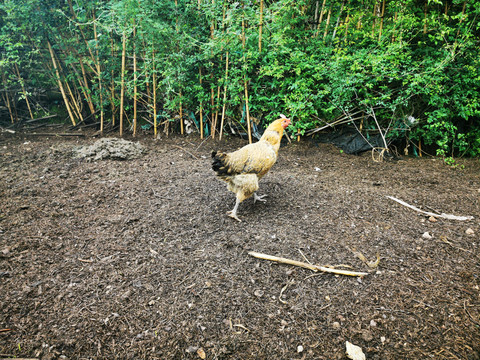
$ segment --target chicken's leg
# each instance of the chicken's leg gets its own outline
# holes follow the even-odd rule
[[[263,198],[269,196],[267,195],[260,195],[260,196],[255,193],[257,192],[254,192],[254,204],[257,201],[266,202],[265,198],[264,200]]]
[[[237,210],[240,203],[240,201],[238,197],[236,199],[236,203],[233,209],[232,210],[227,212],[228,216],[229,216],[238,221],[241,222],[241,221],[237,216]]]

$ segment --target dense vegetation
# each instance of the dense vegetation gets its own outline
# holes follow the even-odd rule
[[[0,0],[0,67],[2,90],[0,115],[12,122],[28,117],[35,118],[64,108],[72,124],[98,122],[101,129],[114,128],[122,134],[152,127],[155,131],[199,131],[201,136],[220,136],[227,124],[245,128],[250,134],[250,124],[264,125],[283,112],[292,118],[291,134],[307,135],[329,124],[354,126],[366,136],[381,133],[386,145],[393,139],[403,139],[415,154],[419,144],[430,145],[443,157],[480,155],[480,3],[472,0],[346,0],[342,1],[320,0],[259,0],[255,1],[185,0],[166,1],[152,0]],[[59,89],[63,97],[55,97]]]

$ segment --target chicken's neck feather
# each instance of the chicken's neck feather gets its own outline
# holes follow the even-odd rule
[[[276,153],[277,153],[280,146],[280,141],[283,134],[279,134],[279,132],[275,130],[269,130],[267,129],[264,133],[260,141],[265,141],[272,145]]]

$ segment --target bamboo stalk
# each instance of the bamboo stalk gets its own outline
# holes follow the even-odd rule
[[[6,77],[5,78],[5,74],[2,70],[2,79],[4,87],[4,92],[5,102],[7,106],[11,120],[12,125],[15,121],[11,107],[10,101],[8,93]]]
[[[465,13],[466,3],[468,1],[464,1],[462,11],[462,15],[459,22],[459,26],[456,34],[456,38],[458,38],[460,30],[460,25],[462,24],[464,17]]]
[[[226,64],[224,90],[223,102],[222,111],[222,115],[220,128],[220,132],[219,139],[221,140],[222,138],[224,122],[226,106],[227,86],[228,75],[229,61],[229,53],[227,50],[226,55]]]
[[[214,117],[215,109],[215,92],[213,87],[211,87],[211,110],[210,112],[211,116],[210,127],[212,139],[216,138],[215,137],[216,125],[215,115]],[[214,38],[215,22],[213,17],[211,23],[210,28],[210,32],[212,43],[214,42]],[[211,83],[213,83],[213,79],[214,75],[212,70],[210,77]],[[213,59],[213,48],[212,46],[211,52],[211,56]],[[216,1],[212,0],[212,7],[214,6],[215,2]]]
[[[345,43],[348,39],[348,32],[350,21],[350,17],[349,13],[347,13],[347,17],[345,21],[345,28],[344,41]]]
[[[344,9],[345,4],[345,0],[342,3],[341,7],[336,23],[332,37],[332,43],[335,38],[336,34],[340,21],[342,13]]]
[[[394,25],[394,26],[392,30],[392,37],[391,41],[392,43],[395,42],[395,34],[397,19],[398,16],[397,11],[395,11],[394,16],[394,21],[393,19]]]
[[[152,54],[152,62],[153,66],[152,70],[153,70],[152,78],[153,84],[152,83],[153,89],[153,107],[154,133],[154,137],[156,140],[157,136],[157,96],[156,92],[157,84],[156,76],[155,59],[155,52],[153,49]]]
[[[133,134],[134,138],[136,136],[137,124],[137,67],[136,46],[136,25],[134,20],[133,33],[133,62],[134,82],[133,107],[134,111],[133,118]]]
[[[83,79],[83,84],[85,88],[85,92],[88,106],[92,115],[96,113],[95,107],[93,103],[93,101],[90,94],[90,90],[88,85],[87,76],[86,70],[83,62],[83,58],[79,56],[79,65],[80,63]]]
[[[181,133],[183,136],[184,132],[184,126],[183,115],[182,98],[182,91],[180,91],[179,96],[180,96],[179,113],[180,119]]]
[[[93,24],[95,44],[96,58],[96,66],[98,79],[99,89],[100,115],[100,133],[103,134],[104,124],[104,114],[103,103],[102,84],[101,69],[99,52],[98,47],[98,39],[96,21],[95,10],[93,10]]]
[[[47,41],[48,46],[51,57],[52,63],[56,73],[57,78],[57,82],[59,87],[68,113],[73,125],[75,126],[76,122],[71,110],[70,107],[64,88],[61,81],[60,76],[55,59],[55,57],[53,49],[49,41]]]
[[[423,34],[426,34],[427,32],[427,11],[428,3],[429,2],[425,1],[424,12],[424,21]]]
[[[123,134],[123,126],[124,104],[125,82],[125,73],[126,51],[126,35],[124,30],[123,34],[122,45],[122,59],[121,80],[121,85],[120,106],[120,116],[119,123],[120,121],[119,127],[120,125],[119,132],[120,136],[124,135]]]
[[[203,101],[201,98],[200,103],[200,136],[202,140],[204,137],[203,118]],[[199,78],[200,86],[202,86],[202,70],[200,66],[199,71]],[[203,95],[203,88],[201,92]],[[200,4],[200,0],[199,1],[199,6]]]
[[[374,5],[373,13],[372,14],[373,18],[372,25],[372,38],[374,35],[376,25],[377,13],[377,0],[375,0]]]
[[[24,80],[21,76],[16,62],[14,65],[14,66],[17,75],[22,89],[22,92],[24,96],[27,106],[31,119],[34,119],[34,117],[31,109],[26,90],[24,84]]]
[[[73,108],[72,110],[76,116],[81,122],[83,121],[83,117],[81,113],[81,103],[79,106],[79,104],[76,100],[75,96],[68,82],[69,81],[65,81],[65,86],[69,96],[70,96],[71,102],[73,104]],[[64,71],[62,67],[60,59],[57,58],[57,62],[58,69],[60,74],[65,72]],[[80,98],[79,94],[77,98]],[[78,94],[78,89],[77,92]]]
[[[262,38],[263,20],[264,4],[263,0],[260,0],[260,11],[259,30],[259,51],[260,55],[262,51]],[[318,0],[317,2],[317,7],[318,5]]]
[[[182,90],[179,91],[180,102],[179,106],[180,120],[180,125],[181,135],[185,134],[184,133],[183,111],[182,102]],[[179,33],[179,28],[178,23],[179,25],[178,12],[178,0],[175,0],[175,8],[177,12],[176,20],[176,24],[175,29],[176,27],[177,36]],[[178,50],[178,41],[177,43],[177,52]]]
[[[326,23],[323,39],[324,41],[326,37],[326,36],[328,32],[328,29],[330,21],[331,13],[332,9],[330,6],[328,13]]]
[[[246,75],[246,73],[244,79],[245,93],[246,111],[247,123],[247,127],[249,143],[252,143],[252,135],[250,119],[249,107],[248,90]]]
[[[322,22],[324,14],[325,8],[326,0],[323,0],[322,7],[320,12],[320,16],[319,20],[317,24],[317,28],[316,30],[315,37],[317,37],[320,29],[320,25]]]
[[[382,40],[381,39],[383,27],[384,17],[386,1],[384,0],[383,0],[381,14],[379,30],[379,34],[378,41]]]
[[[250,122],[249,106],[248,95],[248,88],[246,75],[247,71],[247,66],[245,54],[246,41],[245,28],[245,14],[243,10],[242,14],[242,42],[243,56],[244,68],[245,66],[244,79],[245,100],[246,110],[248,139],[250,144],[252,143],[251,125]],[[244,10],[244,2],[243,4],[243,8]]]
[[[110,95],[111,105],[111,113],[112,118],[111,119],[113,128],[115,125],[115,109],[116,111],[115,102],[115,72],[113,68],[112,67],[111,74],[111,91]],[[113,36],[113,31],[112,29],[110,38],[111,44],[111,54],[113,60],[115,57],[115,46]]]
[[[352,276],[361,277],[369,275],[369,273],[363,272],[357,272],[345,270],[335,269],[333,268],[320,266],[281,257],[274,256],[260,253],[252,251],[251,250],[248,254],[254,257],[261,259],[273,261],[305,268],[311,270],[315,272],[319,271],[324,272],[340,275]]]

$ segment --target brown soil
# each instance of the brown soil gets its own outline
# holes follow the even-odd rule
[[[179,137],[154,141],[148,137],[136,139],[148,150],[136,159],[89,161],[72,156],[73,147],[94,143],[97,139],[15,136],[0,134],[0,357],[23,357],[46,359],[289,359],[345,359],[346,340],[362,348],[368,359],[480,359],[480,204],[480,164],[478,160],[460,160],[465,169],[446,166],[441,159],[423,158],[374,163],[370,155],[350,156],[329,145],[294,143],[281,148],[276,166],[262,179],[259,194],[269,194],[266,204],[246,200],[239,209],[240,224],[224,214],[234,206],[234,197],[210,170],[211,149],[232,150],[246,143],[234,138],[222,143]],[[298,260],[371,273],[362,279],[314,272],[306,269],[253,258],[247,254],[251,250]],[[471,221],[432,220],[385,197],[389,194],[427,211],[475,216]],[[371,269],[365,262],[375,262],[377,254],[381,257],[377,268]],[[421,237],[426,231],[434,238]]]

